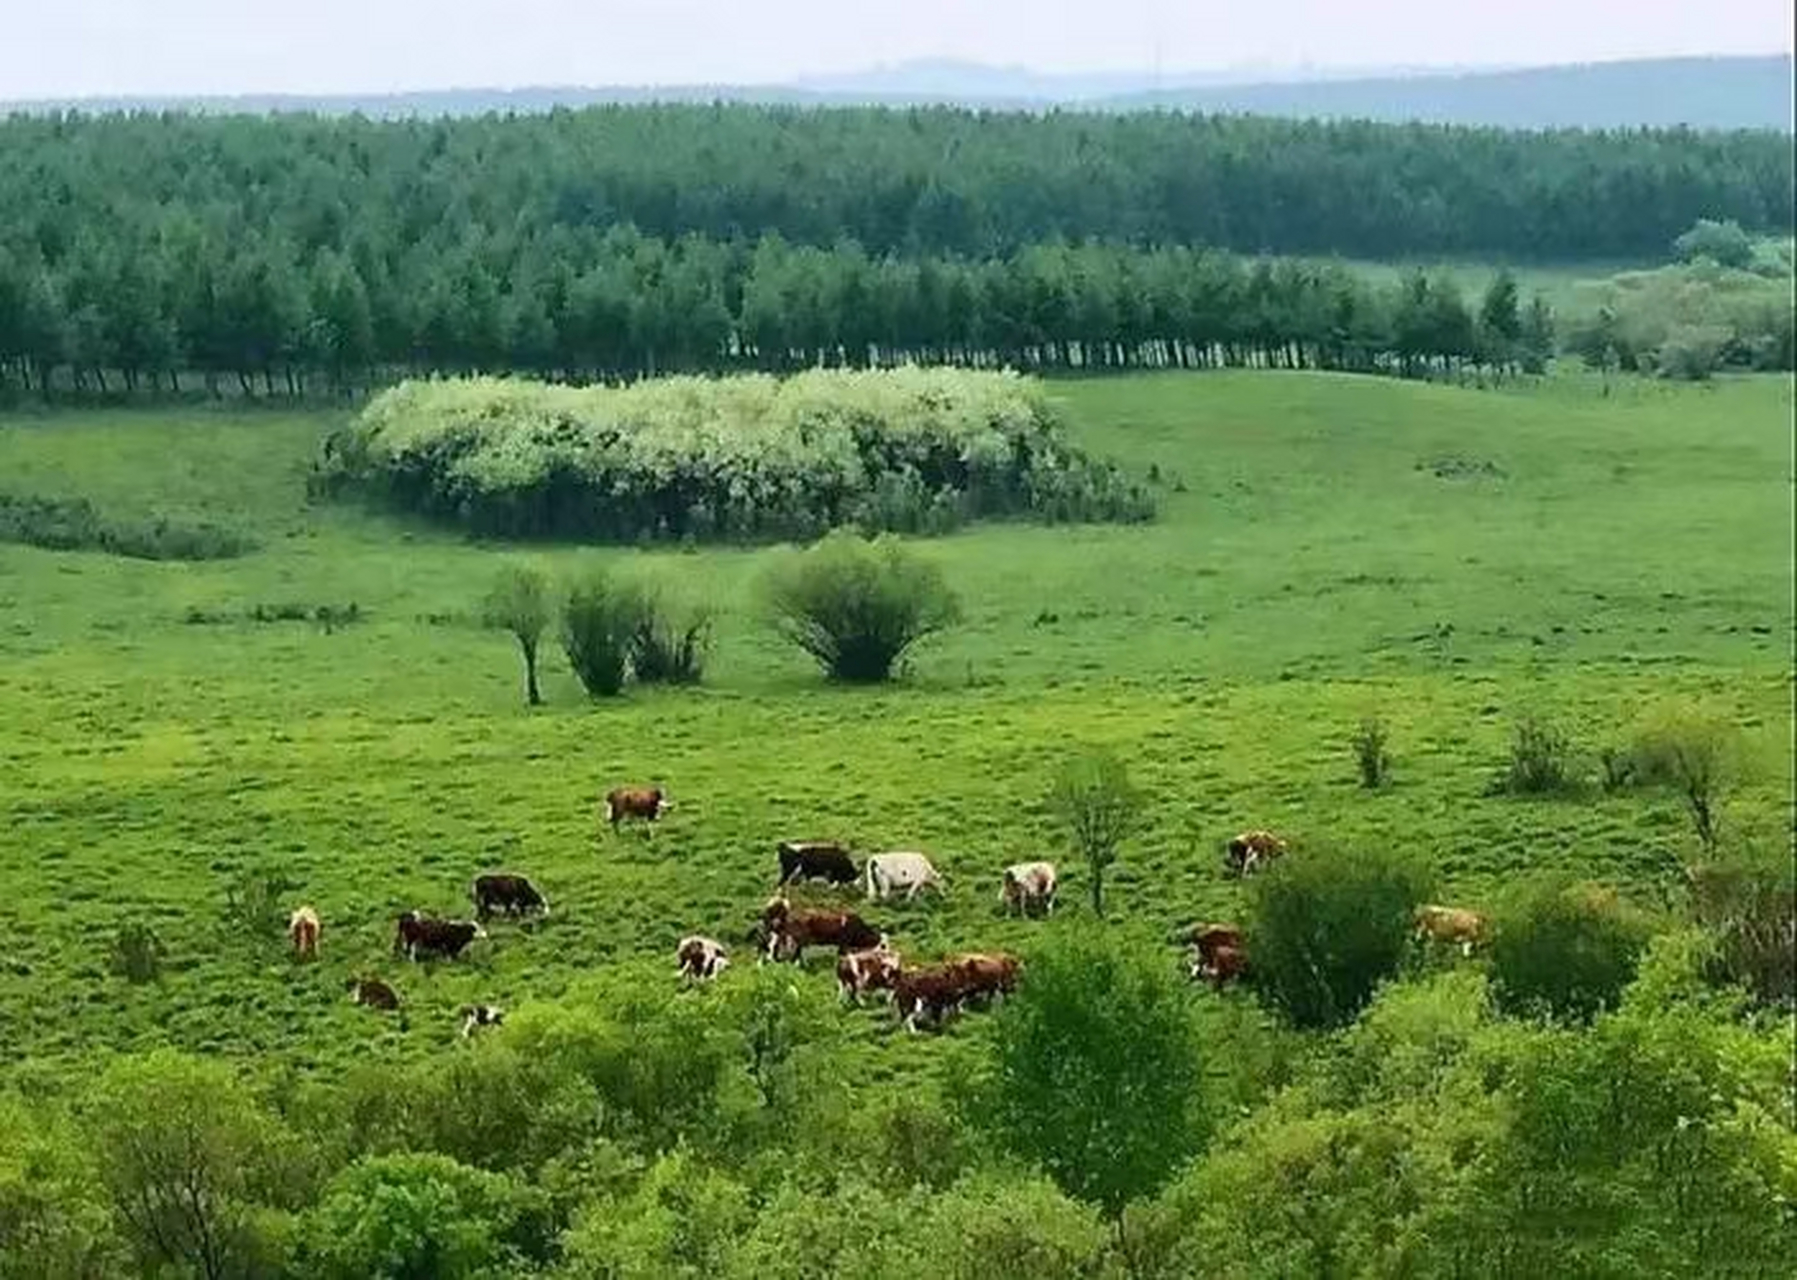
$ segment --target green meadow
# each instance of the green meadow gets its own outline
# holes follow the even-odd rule
[[[1086,882],[1039,805],[1053,767],[1083,744],[1113,747],[1147,796],[1147,826],[1109,875],[1109,914],[1148,931],[1236,914],[1242,890],[1222,874],[1218,843],[1241,827],[1270,827],[1309,845],[1399,842],[1425,851],[1441,873],[1443,900],[1479,907],[1524,868],[1568,868],[1655,907],[1693,841],[1675,798],[1635,794],[1531,802],[1485,794],[1521,716],[1549,716],[1590,756],[1664,701],[1697,700],[1746,728],[1756,767],[1731,801],[1731,822],[1788,822],[1790,796],[1792,396],[1789,378],[1732,378],[1707,387],[1569,377],[1484,390],[1324,375],[1231,373],[1056,382],[1082,444],[1160,482],[1162,518],[1146,527],[987,525],[918,544],[941,563],[967,614],[962,625],[918,650],[905,681],[879,691],[834,688],[765,629],[755,607],[765,549],[653,550],[494,545],[351,506],[307,503],[306,469],[345,412],[195,408],[0,414],[0,491],[88,499],[109,516],[204,518],[254,535],[260,549],[238,560],[169,564],[0,544],[0,924],[0,1078],[67,1081],[112,1051],[171,1045],[304,1069],[448,1051],[459,1003],[604,998],[622,982],[674,982],[674,942],[692,930],[721,936],[748,965],[744,934],[774,884],[777,839],[837,835],[861,849],[927,849],[948,880],[941,896],[861,908],[909,954],[1029,945],[1040,924],[1003,919],[995,899],[1005,863],[1046,853],[1063,866],[1063,911],[1084,915]],[[607,558],[716,608],[715,653],[702,687],[589,702],[550,644],[542,709],[526,709],[514,642],[477,626],[478,601],[506,557],[531,558],[559,572]],[[409,907],[466,915],[469,879],[490,868],[529,873],[553,901],[553,918],[530,931],[499,922],[461,963],[415,968],[389,956],[393,915]],[[249,936],[225,909],[230,885],[255,868],[286,877],[323,915],[322,964],[293,965],[280,936]],[[896,1034],[884,1007],[842,1014],[856,1053],[880,1076],[928,1069],[942,1042]],[[604,829],[598,795],[623,781],[662,784],[679,805],[654,831]],[[107,970],[115,930],[147,922],[167,950],[162,981],[132,986]],[[1379,793],[1358,788],[1349,737],[1369,714],[1391,725],[1394,783]],[[385,976],[409,1005],[406,1028],[349,1005],[342,984],[352,972]],[[254,614],[353,605],[361,619],[335,628]],[[954,1025],[948,1041],[979,1035],[977,1014]],[[821,953],[804,982],[832,983]]]

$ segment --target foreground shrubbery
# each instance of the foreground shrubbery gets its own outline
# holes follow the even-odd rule
[[[316,486],[364,491],[399,507],[490,535],[623,541],[803,538],[851,523],[869,530],[938,532],[977,518],[1027,515],[1051,521],[1143,521],[1154,514],[1149,494],[1068,443],[1041,388],[1017,375],[911,368],[877,373],[811,372],[780,381],[763,375],[715,380],[676,378],[619,388],[578,388],[496,380],[406,382],[374,398],[355,426],[329,442]]]
[[[80,550],[99,551],[128,558],[173,561],[200,561],[234,558],[255,550],[255,542],[246,536],[210,523],[184,524],[161,517],[133,521],[106,516],[86,500],[0,494],[0,543],[18,543],[53,550]]]

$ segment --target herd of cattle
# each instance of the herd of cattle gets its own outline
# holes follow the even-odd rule
[[[1002,951],[965,952],[931,964],[908,964],[885,933],[850,909],[794,906],[785,891],[793,884],[818,880],[837,889],[861,884],[869,901],[881,901],[900,893],[909,901],[925,888],[942,889],[942,878],[923,852],[906,851],[872,854],[858,867],[848,849],[834,840],[787,840],[777,844],[779,872],[775,895],[761,909],[753,936],[759,962],[801,963],[807,947],[835,948],[838,987],[844,1003],[856,1004],[871,992],[885,993],[903,1026],[915,1033],[921,1020],[940,1027],[952,1013],[1004,997],[1015,989],[1023,969],[1018,957]],[[487,937],[485,922],[498,915],[519,919],[548,917],[549,901],[528,878],[508,872],[477,875],[471,886],[474,920],[445,920],[408,910],[396,918],[392,953],[414,961],[458,957],[473,941]],[[1243,930],[1230,923],[1203,923],[1183,934],[1189,976],[1219,988],[1249,971]],[[1058,872],[1050,861],[1014,864],[1003,870],[998,898],[1008,913],[1048,915],[1054,911]],[[1417,911],[1418,938],[1459,944],[1466,955],[1487,937],[1486,918],[1466,909],[1428,905]],[[688,981],[711,981],[731,965],[728,948],[715,938],[692,933],[676,945],[676,972]],[[1288,851],[1286,842],[1268,831],[1248,831],[1231,838],[1224,847],[1227,867],[1236,876],[1247,876]],[[605,797],[605,817],[614,830],[627,818],[654,822],[673,807],[659,788],[616,788]],[[297,959],[316,959],[322,926],[315,908],[305,904],[291,914],[288,934]],[[351,1002],[378,1010],[399,1011],[402,1003],[392,987],[376,977],[351,977],[346,984]],[[487,1003],[460,1007],[461,1036],[504,1023],[504,1010]]]

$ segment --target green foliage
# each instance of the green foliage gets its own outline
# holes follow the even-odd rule
[[[1676,791],[1685,804],[1695,832],[1705,850],[1713,850],[1717,842],[1723,802],[1742,765],[1742,747],[1739,731],[1723,717],[1699,708],[1664,707],[1637,731],[1632,747],[1633,769],[1630,777],[1639,784],[1666,786]]]
[[[756,1221],[747,1190],[736,1181],[679,1149],[660,1158],[627,1196],[589,1203],[562,1239],[564,1261],[558,1275],[606,1280],[616,1277],[678,1277],[698,1280],[726,1274],[732,1253]]]
[[[155,981],[160,978],[164,950],[159,938],[149,926],[140,922],[131,922],[119,927],[112,940],[110,970],[135,985]]]
[[[561,619],[561,642],[569,665],[591,698],[614,697],[622,692],[627,675],[631,648],[645,615],[643,594],[635,585],[623,582],[606,569],[592,569],[582,576],[564,595]]]
[[[1142,797],[1130,781],[1126,767],[1113,754],[1103,751],[1089,751],[1064,763],[1053,778],[1047,797],[1048,810],[1065,826],[1073,851],[1084,859],[1090,874],[1094,912],[1103,915],[1104,872],[1115,861],[1120,844],[1143,826]]]
[[[1138,520],[1153,515],[1146,496],[1069,444],[1041,387],[1014,374],[907,368],[875,372],[811,371],[780,380],[760,375],[717,380],[669,378],[627,386],[575,388],[501,380],[407,382],[376,396],[348,435],[331,438],[321,465],[327,491],[360,486],[405,509],[498,535],[634,540],[808,537],[851,522],[870,529],[943,530],[971,517],[1037,514],[1051,519]]]
[[[1504,1011],[1521,1016],[1548,1016],[1573,1022],[1588,1021],[1605,1008],[1614,1008],[1633,975],[1650,935],[1650,924],[1609,893],[1573,883],[1566,876],[1542,875],[1512,888],[1497,912],[1490,959],[1494,997]]]
[[[54,550],[91,550],[134,559],[168,561],[207,561],[240,557],[256,549],[255,540],[209,523],[186,525],[161,516],[146,520],[131,521],[105,516],[85,498],[63,499],[0,493],[0,543],[16,543]]]
[[[1693,901],[1697,918],[1715,939],[1716,949],[1712,970],[1714,977],[1746,987],[1759,1001],[1789,1008],[1797,999],[1797,867],[1793,863],[1788,835],[1781,832],[1768,837],[1729,840],[1710,859],[1692,870]]]
[[[1567,335],[1567,346],[1594,368],[1644,372],[1682,381],[1704,381],[1725,370],[1789,370],[1797,360],[1797,323],[1791,307],[1792,271],[1789,259],[1775,259],[1750,270],[1721,266],[1709,260],[1652,271],[1630,272],[1579,286],[1567,308],[1575,317]]]
[[[1204,1095],[1203,1052],[1185,990],[1164,956],[1107,935],[1062,933],[1048,946],[1031,952],[1019,990],[994,1017],[992,1053],[980,1075],[959,1098],[965,1121],[1002,1149],[1046,1171],[1067,1194],[1097,1206],[1114,1220],[1132,1199],[1151,1194],[1204,1143],[1210,1126]]]
[[[261,864],[255,864],[241,869],[226,883],[223,921],[229,932],[262,942],[284,932],[292,905],[287,898],[300,886],[290,875]]]
[[[1387,749],[1389,730],[1385,722],[1377,717],[1369,717],[1362,720],[1353,737],[1352,744],[1361,785],[1364,789],[1378,790],[1389,782],[1392,759]]]
[[[485,625],[508,632],[518,641],[526,669],[527,704],[536,706],[542,703],[538,679],[538,652],[541,636],[553,620],[554,611],[548,579],[539,569],[525,565],[509,565],[500,571],[483,604],[482,615]]]
[[[1518,722],[1515,728],[1507,766],[1496,782],[1496,789],[1501,793],[1520,796],[1549,796],[1566,794],[1577,790],[1580,784],[1572,741],[1559,726],[1538,716],[1529,715]]]
[[[305,1216],[302,1229],[308,1252],[306,1271],[348,1280],[449,1280],[517,1274],[533,1257],[540,1262],[547,1245],[539,1219],[542,1198],[503,1175],[472,1168],[443,1155],[418,1153],[364,1158],[339,1173],[324,1187],[318,1202]]]
[[[111,1207],[99,1171],[81,1133],[56,1111],[0,1095],[0,1275],[12,1280],[54,1280],[124,1273],[128,1265],[112,1226]]]
[[[1753,262],[1755,255],[1754,239],[1734,220],[1700,219],[1673,242],[1673,251],[1678,261],[1685,262],[1706,258],[1724,267],[1746,268]]]
[[[1396,975],[1411,940],[1416,907],[1427,900],[1433,876],[1410,852],[1384,844],[1360,849],[1328,849],[1307,845],[1274,862],[1268,871],[1250,881],[1245,933],[1251,980],[1260,999],[1299,1028],[1343,1027],[1358,1015],[1382,982]]]
[[[712,612],[702,605],[683,609],[671,607],[658,595],[645,589],[642,613],[631,637],[629,658],[632,674],[639,682],[678,685],[691,685],[701,682],[711,640]]]
[[[866,540],[846,531],[837,531],[805,550],[788,553],[769,567],[761,583],[765,606],[776,632],[811,656],[832,679],[853,683],[876,683],[891,679],[895,665],[919,642],[953,625],[961,616],[959,603],[935,561],[923,558],[889,535]]]

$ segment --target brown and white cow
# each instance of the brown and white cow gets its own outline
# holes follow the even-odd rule
[[[1044,914],[1052,913],[1057,886],[1057,875],[1055,865],[1045,860],[1015,864],[1005,869],[999,898],[1007,909],[1027,915],[1033,907],[1042,909]]]
[[[505,873],[489,873],[477,876],[471,886],[471,896],[475,906],[477,919],[484,922],[496,911],[505,915],[522,917],[534,913],[546,918],[551,912],[546,898],[525,876]]]
[[[854,884],[860,874],[848,850],[838,842],[827,840],[806,840],[802,841],[781,841],[777,847],[780,870],[779,887],[794,881],[821,879],[833,885]]]
[[[726,949],[719,941],[700,935],[691,935],[681,939],[676,949],[677,972],[689,980],[708,981],[716,976],[730,965]]]
[[[768,902],[762,914],[762,924],[765,937],[764,959],[778,960],[784,957],[800,963],[806,946],[834,946],[840,952],[865,949],[882,945],[886,937],[853,912],[836,910],[794,909],[785,897],[776,897]]]
[[[1460,944],[1463,955],[1470,956],[1476,946],[1486,941],[1488,934],[1488,922],[1486,917],[1472,910],[1429,904],[1418,908],[1416,914],[1416,935],[1419,941]]]
[[[461,1038],[468,1039],[479,1029],[501,1026],[504,1021],[504,1010],[496,1006],[485,1004],[469,1004],[461,1006],[458,1012],[462,1019]]]
[[[434,955],[456,958],[472,941],[489,936],[479,923],[466,921],[449,921],[427,918],[417,911],[407,911],[397,918],[393,951],[415,961]]]
[[[605,795],[606,820],[614,830],[627,818],[653,822],[674,807],[673,802],[667,799],[661,787],[615,787]]]
[[[379,979],[351,977],[345,985],[351,1003],[385,1011],[397,1011],[400,1007],[400,1001],[392,987]]]
[[[890,993],[902,967],[902,956],[883,941],[880,945],[862,950],[841,952],[837,964],[837,976],[841,998],[845,1003],[858,1004],[862,994],[876,990]]]
[[[1195,927],[1190,936],[1189,975],[1194,980],[1205,978],[1219,988],[1228,980],[1242,975],[1246,968],[1245,939],[1240,929],[1230,924],[1208,924]]]
[[[295,957],[299,959],[316,959],[321,929],[321,922],[314,908],[309,905],[302,905],[291,914],[288,929],[290,940]]]
[[[1263,864],[1284,855],[1287,851],[1287,842],[1265,829],[1242,832],[1232,837],[1225,845],[1227,865],[1238,875],[1245,876],[1251,874]]]
[[[965,973],[959,968],[945,964],[902,969],[894,980],[892,989],[893,1007],[902,1024],[912,1033],[916,1033],[918,1020],[927,1014],[932,1022],[939,1025],[951,1010],[958,1008],[965,994],[967,981]]]
[[[960,999],[963,1004],[971,999],[988,1000],[1008,995],[1014,991],[1021,971],[1021,962],[1017,957],[1003,952],[989,953],[967,953],[950,957],[945,963],[962,975],[963,987]]]

